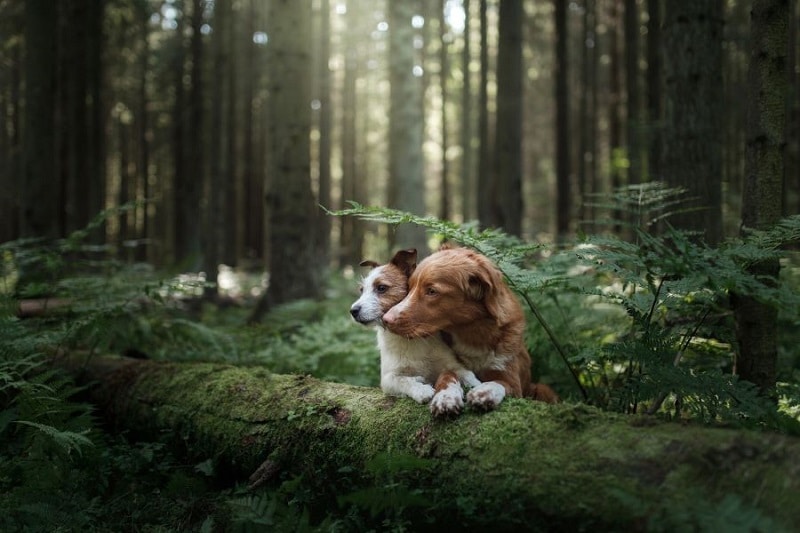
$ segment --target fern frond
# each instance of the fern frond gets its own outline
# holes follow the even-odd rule
[[[74,451],[80,455],[85,447],[90,447],[95,445],[86,435],[91,431],[87,429],[81,432],[77,432],[61,430],[49,425],[25,420],[17,420],[15,423],[35,428],[42,433],[50,438],[68,454]]]

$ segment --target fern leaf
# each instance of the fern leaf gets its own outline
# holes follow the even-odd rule
[[[14,423],[32,427],[49,437],[68,454],[74,451],[81,455],[83,447],[90,447],[95,444],[86,436],[90,430],[85,430],[80,432],[76,432],[60,430],[52,426],[25,420],[19,420]]]

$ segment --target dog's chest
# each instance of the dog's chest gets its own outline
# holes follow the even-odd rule
[[[477,371],[491,367],[496,358],[496,354],[494,350],[487,346],[476,346],[462,342],[455,336],[451,336],[450,343],[451,347],[459,360],[465,367],[473,371]]]

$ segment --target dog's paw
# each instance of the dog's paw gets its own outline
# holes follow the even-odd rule
[[[446,388],[441,390],[434,395],[430,405],[430,411],[434,417],[446,417],[459,415],[462,410],[464,403],[463,396],[463,392],[459,383],[452,383]]]
[[[415,383],[408,392],[408,395],[413,399],[419,403],[426,403],[430,401],[434,397],[435,393],[435,389],[430,384],[420,383]]]
[[[505,388],[500,384],[496,382],[484,382],[468,392],[466,398],[467,404],[474,408],[486,411],[495,409],[502,401],[505,396]]]

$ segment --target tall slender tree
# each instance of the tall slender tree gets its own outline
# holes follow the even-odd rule
[[[769,228],[781,218],[781,203],[784,168],[785,127],[787,86],[786,69],[789,12],[789,3],[785,0],[754,0],[751,12],[751,49],[748,82],[748,102],[744,192],[742,207],[742,231]],[[736,372],[744,379],[756,384],[766,394],[774,387],[776,379],[777,345],[777,321],[778,309],[754,298],[735,295],[732,300],[735,312],[739,350],[736,362]],[[758,262],[750,267],[751,273],[768,283],[775,283],[780,270],[778,257]]]
[[[470,0],[464,0],[463,5],[465,15],[461,61],[462,79],[460,127],[461,165],[460,169],[462,208],[462,217],[465,221],[474,219],[477,215],[477,209],[475,200],[477,184],[475,182],[473,147],[474,127],[472,78],[470,66],[472,59],[471,31],[472,19],[470,11],[472,4]]]
[[[647,123],[648,127],[647,166],[647,175],[652,180],[662,180],[660,165],[662,105],[662,69],[661,34],[662,0],[647,0],[648,19],[647,28],[647,73],[646,77],[647,95]]]
[[[487,0],[479,0],[480,44],[479,48],[480,58],[480,71],[478,105],[478,122],[479,152],[477,186],[477,215],[482,227],[497,226],[493,216],[491,161],[491,147],[488,86],[489,82],[489,56]]]
[[[610,187],[615,190],[623,186],[622,150],[623,151],[621,103],[622,103],[621,62],[620,41],[618,29],[620,14],[620,0],[610,0],[608,16],[609,64],[609,89],[607,110],[608,114],[608,138],[610,157]]]
[[[150,14],[144,4],[138,4],[135,10],[140,39],[138,64],[139,68],[138,77],[137,111],[138,137],[138,160],[137,164],[142,182],[142,196],[148,200],[152,200],[150,177],[151,179],[150,166],[151,161],[150,138],[152,134],[149,107],[150,100],[148,84],[151,51],[149,43],[150,33]],[[148,206],[144,206],[142,224],[142,245],[137,248],[137,261],[155,263],[157,258],[154,254],[154,249],[149,245],[151,229],[151,211]]]
[[[423,172],[423,111],[421,66],[417,61],[414,45],[415,32],[412,23],[413,17],[419,13],[419,1],[389,1],[388,10],[389,29],[390,129],[390,141],[389,206],[421,215],[425,213],[425,184]],[[391,247],[416,248],[421,251],[427,249],[427,239],[423,229],[412,225],[400,225],[391,239]]]
[[[172,108],[172,136],[171,140],[173,167],[173,186],[171,192],[171,204],[168,219],[171,223],[172,229],[171,235],[172,239],[172,261],[176,263],[184,260],[188,254],[186,247],[188,240],[184,237],[189,231],[188,226],[192,221],[191,214],[187,213],[188,207],[185,191],[189,186],[186,182],[190,179],[186,166],[186,93],[184,82],[186,56],[184,32],[185,24],[184,3],[180,0],[176,4],[175,28],[172,39],[174,44],[171,48],[171,71],[173,75],[173,85],[174,96]]]
[[[554,0],[555,10],[555,79],[554,94],[556,105],[556,203],[556,234],[560,237],[567,236],[572,218],[571,206],[572,200],[570,165],[569,118],[570,92],[568,86],[569,60],[567,44],[568,40],[567,7],[566,3],[559,0]]]
[[[448,146],[449,142],[448,129],[449,125],[448,114],[448,80],[450,75],[449,70],[449,37],[445,17],[445,0],[440,0],[439,5],[439,70],[439,77],[441,100],[441,160],[440,203],[438,211],[438,217],[444,220],[449,219],[451,214],[450,169],[448,157]]]
[[[231,4],[227,2],[215,5],[213,23],[214,30],[210,46],[212,59],[211,71],[214,75],[209,78],[210,97],[210,130],[216,134],[208,139],[209,145],[208,206],[206,210],[204,237],[203,269],[211,281],[216,281],[220,263],[224,260],[225,252],[227,217],[226,210],[231,209],[229,191],[233,186],[233,177],[229,172],[228,159],[231,155],[227,149],[229,140],[233,133],[229,126],[233,110],[225,107],[229,88],[226,82],[232,77],[228,35],[231,29],[230,20],[232,16]],[[216,290],[216,286],[208,287],[206,292],[210,297]]]
[[[587,0],[584,7],[583,20],[583,45],[581,49],[581,84],[583,88],[578,109],[580,126],[579,143],[578,174],[578,186],[581,199],[579,217],[580,221],[590,224],[594,217],[594,212],[592,204],[589,200],[592,194],[597,192],[597,114],[598,92],[597,82],[598,52],[596,0]]]
[[[243,104],[245,108],[243,115],[243,159],[242,163],[244,198],[244,219],[243,251],[245,256],[251,259],[263,259],[265,242],[264,203],[264,183],[263,174],[258,170],[263,166],[256,163],[256,154],[263,151],[255,150],[256,138],[254,117],[257,113],[255,105],[256,77],[256,49],[257,45],[254,41],[256,17],[257,17],[256,0],[249,0],[246,10],[245,21],[245,35],[242,41],[245,51],[243,55],[243,70],[250,74],[243,78]]]
[[[20,194],[21,180],[20,165],[22,89],[22,44],[19,39],[5,45],[8,52],[7,67],[9,85],[5,98],[5,106],[1,108],[5,120],[1,135],[5,140],[5,148],[4,157],[0,162],[6,170],[0,174],[0,207],[0,243],[20,237]],[[7,13],[3,27],[3,32],[13,27],[23,27],[23,6],[16,6],[10,17]]]
[[[270,3],[269,20],[270,47],[268,63],[271,72],[282,74],[269,77],[270,155],[267,201],[267,212],[270,220],[269,255],[269,287],[250,319],[257,320],[275,305],[302,298],[317,298],[320,292],[322,267],[315,258],[315,242],[308,234],[309,225],[314,229],[319,212],[311,190],[310,155],[312,46],[311,25],[312,11],[311,0],[277,0]]]
[[[640,33],[639,22],[639,15],[636,0],[624,0],[624,19],[625,63],[626,111],[627,115],[626,128],[626,139],[628,166],[627,178],[628,184],[641,183],[641,155],[640,128],[641,122],[639,106],[639,37]]]
[[[721,192],[722,158],[722,102],[719,92],[722,82],[722,43],[723,13],[722,0],[697,0],[693,2],[669,2],[663,25],[665,92],[665,127],[663,131],[662,166],[666,183],[674,187],[680,187],[688,191],[688,200],[683,211],[677,213],[669,220],[678,228],[703,232],[706,243],[717,244],[722,237]]]
[[[332,140],[331,74],[329,65],[331,31],[330,0],[321,0],[319,11],[319,21],[320,27],[317,50],[318,62],[318,92],[319,110],[318,114],[319,142],[318,171],[318,201],[321,206],[331,207],[332,195],[331,162]],[[331,217],[321,215],[319,222],[317,244],[317,253],[322,264],[327,265],[330,261],[331,233]]]
[[[22,237],[32,237],[57,238],[63,234],[63,228],[60,223],[61,203],[60,186],[56,172],[55,135],[54,121],[56,96],[56,47],[58,4],[49,0],[33,0],[25,2],[25,102],[23,154],[23,174],[20,186],[21,207],[20,212],[21,218],[20,225]]]
[[[798,69],[798,26],[800,26],[800,3],[796,0],[790,0],[789,17],[790,15],[787,62],[788,96],[786,104],[786,133],[785,172],[784,188],[786,192],[784,196],[784,213],[800,212],[800,69]],[[789,204],[790,192],[794,191],[795,202]]]
[[[341,160],[342,170],[341,195],[343,200],[363,203],[367,197],[366,184],[360,173],[357,144],[357,127],[359,115],[357,84],[361,60],[358,45],[359,12],[355,9],[349,9],[346,15],[347,32],[344,37],[344,70],[341,91],[342,102],[341,109]],[[354,217],[345,217],[340,220],[339,252],[339,265],[355,265],[363,260],[363,245],[364,223]]]
[[[499,36],[497,66],[497,115],[495,127],[495,145],[492,176],[492,184],[495,189],[493,211],[493,222],[510,234],[520,236],[522,232],[523,197],[522,192],[522,118],[523,114],[522,53],[522,31],[524,16],[523,0],[501,0],[499,11]]]

